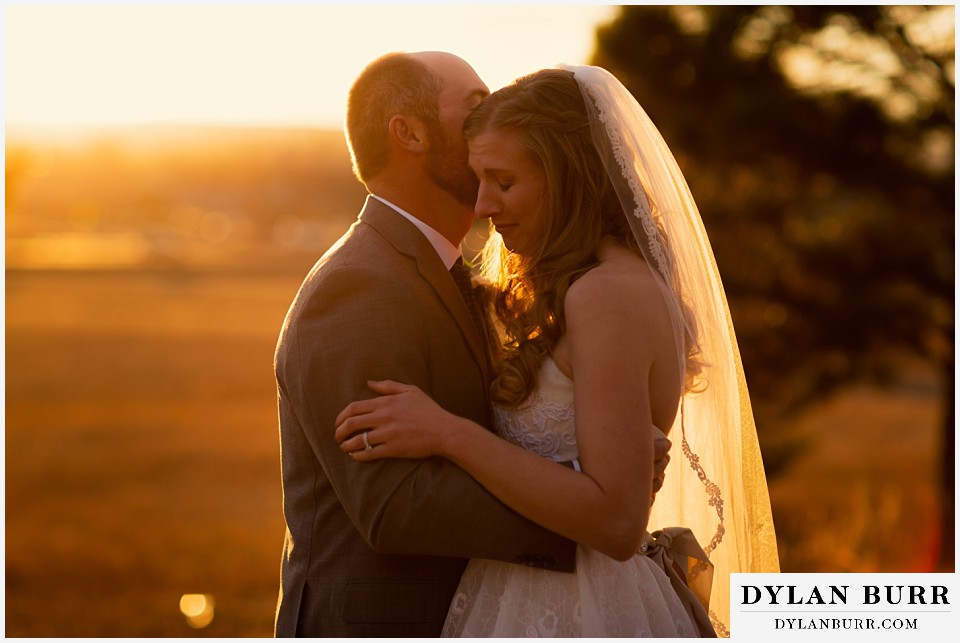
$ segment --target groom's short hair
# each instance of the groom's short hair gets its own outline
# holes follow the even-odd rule
[[[354,82],[348,94],[346,118],[346,131],[355,175],[364,184],[387,166],[389,149],[387,142],[389,121],[396,113],[418,117],[430,127],[439,123],[438,99],[443,87],[443,80],[422,62],[403,52],[395,52],[384,55],[367,65]]]

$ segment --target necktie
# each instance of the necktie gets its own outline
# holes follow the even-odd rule
[[[477,299],[471,279],[470,269],[463,261],[460,256],[449,270],[467,306],[482,341],[484,352],[489,360],[490,355],[488,330],[485,317]]]

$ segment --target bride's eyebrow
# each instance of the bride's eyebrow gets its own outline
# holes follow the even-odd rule
[[[490,175],[497,174],[503,174],[505,175],[510,174],[514,171],[508,169],[495,167],[486,166],[481,168],[476,166],[473,162],[468,161],[468,165],[478,174]]]

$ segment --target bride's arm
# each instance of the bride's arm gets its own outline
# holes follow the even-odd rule
[[[338,418],[337,438],[356,460],[441,455],[459,465],[502,501],[534,522],[617,559],[627,559],[637,551],[649,517],[653,472],[653,439],[648,385],[653,356],[651,347],[663,340],[659,321],[644,300],[618,276],[592,270],[569,289],[565,306],[570,363],[574,374],[576,434],[582,472],[566,468],[506,441],[475,424],[445,412],[417,388],[393,383],[375,383],[372,388],[389,396],[353,403]],[[367,440],[375,447],[364,451],[361,432],[372,428]]]

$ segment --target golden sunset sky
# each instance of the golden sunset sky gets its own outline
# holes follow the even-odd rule
[[[595,27],[613,16],[616,8],[598,4],[452,5],[442,3],[413,5],[379,4],[342,5],[301,3],[276,6],[227,2],[223,4],[97,5],[24,5],[4,7],[5,117],[7,123],[62,124],[130,124],[151,122],[246,125],[339,127],[342,123],[345,98],[350,83],[366,63],[388,51],[445,50],[463,56],[494,90],[520,75],[561,62],[584,64],[592,51]]]

